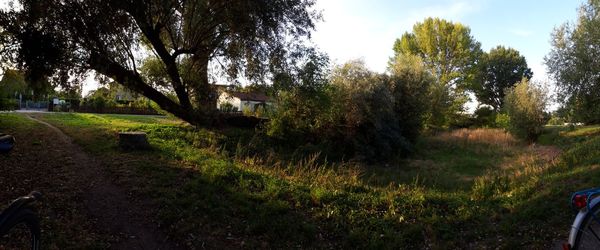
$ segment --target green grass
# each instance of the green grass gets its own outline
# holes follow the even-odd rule
[[[470,189],[476,178],[487,174],[488,171],[501,168],[518,155],[519,150],[523,148],[522,144],[507,136],[502,130],[458,130],[453,132],[443,133],[435,137],[426,137],[421,139],[417,146],[417,153],[409,159],[386,167],[373,166],[367,169],[367,180],[374,185],[384,186],[393,183],[407,183],[416,182],[429,188],[440,189],[446,191],[465,191]]]
[[[600,184],[600,153],[600,137],[596,137],[598,128],[579,128],[573,131],[549,130],[543,144],[556,145],[565,150],[563,155],[554,160],[542,159],[548,148],[530,147],[512,139],[501,131],[484,130],[464,131],[425,138],[420,142],[418,153],[410,159],[381,166],[365,166],[354,163],[323,163],[316,154],[297,162],[277,161],[260,156],[250,157],[236,154],[253,131],[226,131],[195,129],[170,118],[74,114],[52,114],[41,117],[58,126],[93,154],[111,163],[111,169],[121,183],[158,204],[160,224],[175,238],[195,246],[202,246],[208,239],[251,248],[297,248],[368,248],[372,249],[494,247],[507,248],[548,248],[555,240],[565,240],[573,216],[567,200],[572,191]],[[121,152],[116,146],[116,131],[137,130],[147,132],[154,149],[149,152]]]
[[[1,127],[0,133],[10,134],[18,130],[23,130],[28,131],[35,128],[36,124],[35,122],[21,115],[14,113],[4,113],[0,112],[0,129]]]

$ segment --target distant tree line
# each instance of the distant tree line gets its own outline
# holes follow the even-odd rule
[[[377,73],[370,70],[360,61],[351,61],[341,65],[331,65],[326,55],[304,42],[309,37],[321,15],[314,8],[315,0],[251,1],[113,0],[44,0],[40,1],[20,0],[21,8],[0,11],[0,59],[24,70],[26,78],[32,86],[72,87],[80,85],[84,75],[92,71],[152,100],[162,109],[196,126],[209,126],[217,119],[215,90],[211,87],[215,77],[242,78],[269,83],[260,88],[278,100],[276,107],[269,115],[270,121],[258,130],[260,137],[253,142],[257,148],[285,147],[299,152],[315,152],[369,160],[379,160],[410,153],[421,133],[459,127],[480,126],[503,126],[516,132],[517,126],[527,132],[521,137],[534,138],[539,132],[539,111],[544,109],[545,99],[522,102],[522,96],[543,91],[534,84],[528,83],[533,74],[524,57],[515,49],[498,46],[485,53],[466,25],[437,18],[427,18],[396,40],[393,48],[394,54],[385,73]],[[469,100],[469,93],[474,94],[480,105],[474,116],[465,112],[465,105]],[[573,97],[577,104],[584,99]]]

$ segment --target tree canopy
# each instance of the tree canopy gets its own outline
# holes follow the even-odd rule
[[[10,69],[6,69],[0,81],[0,98],[7,97],[14,97],[15,93],[24,94],[28,88],[23,77],[22,73],[16,70]]]
[[[423,21],[415,24],[411,33],[406,33],[394,43],[395,58],[411,55],[420,57],[427,68],[437,80],[437,84],[432,84],[429,97],[431,101],[427,124],[436,127],[446,126],[453,118],[454,114],[459,113],[468,99],[464,92],[465,88],[474,80],[481,51],[480,44],[471,36],[469,28],[459,23],[455,23],[437,18],[428,18]]]
[[[455,23],[437,18],[427,18],[423,22],[419,22],[414,25],[412,33],[405,33],[401,38],[396,40],[394,46],[395,56],[408,54],[420,56],[431,72],[442,84],[460,86],[472,80],[475,66],[481,53],[480,44],[470,35],[470,28],[459,23]]]
[[[555,79],[559,90],[559,99],[567,107],[571,109],[576,119],[588,123],[596,123],[600,122],[600,21],[600,1],[596,0],[590,0],[580,8],[577,22],[574,24],[567,23],[555,29],[552,35],[552,49],[545,59],[550,75]]]
[[[533,72],[527,65],[526,59],[517,50],[510,48],[506,48],[502,46],[498,46],[483,54],[480,61],[480,71],[477,79],[473,84],[473,90],[479,102],[490,106],[496,111],[499,111],[503,105],[505,93],[505,89],[512,87],[524,78],[531,79]]]
[[[222,76],[261,79],[285,70],[293,65],[293,59],[305,53],[303,43],[312,31],[319,14],[311,9],[315,0],[260,0],[252,1],[236,0],[232,1],[176,0],[20,0],[21,8],[0,12],[0,29],[4,31],[2,59],[11,61],[25,69],[28,77],[34,82],[49,78],[49,83],[60,84],[75,83],[91,70],[116,81],[156,102],[163,109],[187,121],[197,124],[205,122],[216,105],[212,105],[216,98],[211,87],[211,78]],[[160,69],[166,74],[161,78],[142,77],[140,66],[149,57],[153,57],[154,69]],[[173,92],[177,98],[169,98],[167,92]]]

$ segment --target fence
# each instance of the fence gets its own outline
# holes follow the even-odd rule
[[[49,106],[49,102],[47,101],[32,101],[29,100],[21,102],[20,109],[31,110],[47,110]]]
[[[73,109],[73,111],[81,113],[95,113],[118,114],[124,114],[147,115],[159,115],[160,113],[153,109],[149,108],[126,107],[104,107],[100,108],[92,107],[81,106]]]

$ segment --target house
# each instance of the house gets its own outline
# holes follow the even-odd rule
[[[271,99],[266,95],[262,93],[252,92],[248,93],[231,91],[225,91],[220,94],[217,104],[217,109],[226,112],[235,112],[248,111],[252,112],[256,111],[260,106],[264,107],[272,105]]]

